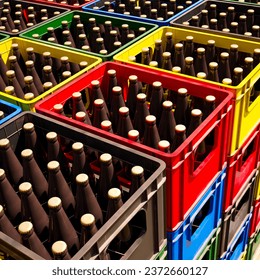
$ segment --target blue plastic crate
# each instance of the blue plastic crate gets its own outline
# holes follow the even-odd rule
[[[20,107],[13,104],[7,102],[3,100],[0,100],[0,111],[3,111],[4,113],[4,118],[0,120],[0,125],[1,125],[12,118],[17,115],[21,112],[21,108]]]
[[[129,19],[134,20],[141,22],[143,22],[155,24],[159,26],[169,26],[171,21],[172,21],[178,16],[182,15],[182,13],[186,12],[191,9],[199,3],[205,1],[203,0],[198,0],[200,1],[192,0],[193,4],[187,7],[185,7],[186,3],[185,5],[186,0],[177,0],[177,5],[181,5],[184,6],[184,9],[166,20],[156,20],[149,18],[145,18],[139,17],[132,15],[127,15],[115,12],[109,12],[105,10],[104,2],[106,2],[106,0],[98,0],[90,3],[84,6],[83,6],[82,10],[84,11],[96,13],[105,15],[109,18],[111,16],[115,16],[119,18]],[[111,6],[115,6],[115,1],[111,1]],[[163,2],[167,4],[167,1]],[[96,8],[98,7],[99,9]]]
[[[179,225],[177,229],[171,232],[167,231],[167,259],[174,260],[189,260],[196,259],[212,237],[216,229],[221,223],[222,211],[223,193],[225,185],[226,173],[226,167],[215,176],[214,180],[207,189],[197,204],[193,208],[183,222]]]
[[[241,256],[246,249],[249,239],[249,234],[250,224],[252,216],[252,212],[248,214],[241,228],[232,241],[226,252],[219,258],[222,260],[237,260],[241,258]]]

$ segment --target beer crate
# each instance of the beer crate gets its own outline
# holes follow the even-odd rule
[[[64,87],[58,90],[47,99],[36,104],[36,110],[42,114],[83,129],[125,145],[134,149],[157,157],[166,162],[167,194],[167,229],[172,232],[185,218],[188,214],[189,209],[198,202],[207,190],[214,177],[218,172],[222,171],[227,159],[227,143],[229,131],[230,117],[232,109],[231,102],[232,98],[232,94],[227,91],[214,87],[200,81],[193,82],[185,77],[175,76],[168,73],[161,72],[156,69],[149,69],[149,71],[145,68],[134,65],[127,65],[111,62],[105,62],[96,68],[72,81]],[[71,99],[72,93],[76,91],[90,92],[92,80],[99,80],[105,100],[107,100],[108,78],[106,74],[109,69],[116,70],[118,83],[122,88],[125,101],[127,97],[128,79],[129,75],[136,75],[142,83],[151,85],[154,81],[161,81],[163,88],[176,91],[180,88],[186,87],[191,96],[204,97],[209,94],[216,96],[217,107],[211,114],[193,134],[189,136],[179,148],[171,153],[165,153],[161,151],[105,131],[72,119],[69,115],[63,116],[54,112],[53,107],[55,104],[60,103],[66,106]],[[196,151],[199,144],[208,137],[214,134],[213,146],[209,145],[206,158],[200,161],[195,160]],[[90,103],[86,102],[86,107]]]
[[[259,248],[260,242],[260,227],[258,227],[258,229],[250,236],[249,237],[247,253],[246,258],[248,260],[254,260],[255,254],[256,253],[258,248]]]
[[[201,254],[195,259],[200,260],[218,260],[218,254],[220,238],[221,224],[215,231],[213,235],[205,247],[204,246],[203,252],[199,253]]]
[[[235,200],[240,196],[241,192],[243,192],[244,183],[249,177],[252,172],[258,167],[260,133],[260,123],[252,132],[247,138],[246,140],[238,150],[232,156],[228,156],[227,161],[227,176],[223,207],[224,212],[229,206],[233,205]],[[252,199],[255,199],[255,193],[252,194]],[[257,187],[257,181],[255,191],[256,193]]]
[[[259,5],[255,4],[249,4],[245,2],[233,1],[219,1],[205,0],[198,3],[191,8],[180,15],[178,15],[172,20],[170,24],[171,26],[181,28],[186,26],[182,22],[189,22],[189,29],[221,35],[228,35],[232,37],[249,40],[254,40],[259,42],[259,38],[249,34],[247,35],[236,33],[227,32],[220,30],[215,30],[207,28],[196,27],[192,25],[192,17],[196,15],[199,17],[199,23],[202,16],[201,10],[209,10],[210,5],[214,3],[217,7],[216,10],[218,23],[219,25],[219,13],[223,12],[228,13],[228,7],[235,7],[235,16],[233,21],[240,24],[239,19],[239,15],[246,15],[249,9],[254,9],[254,19],[253,23],[249,23],[247,26],[247,32],[252,32],[252,25],[260,25],[260,9]],[[230,25],[229,20],[226,28],[230,29]]]
[[[250,212],[245,219],[240,227],[226,251],[220,256],[220,260],[238,260],[244,257],[244,255],[247,249],[247,246],[249,238],[248,236],[252,214],[252,212]]]
[[[242,225],[244,224],[250,214],[250,222],[252,217],[253,205],[253,196],[259,174],[258,170],[256,169],[249,175],[247,180],[241,188],[242,192],[237,197],[233,204],[226,209],[222,213],[222,218],[220,250],[220,257],[222,257],[228,249],[233,244],[238,232],[240,231]],[[250,226],[248,230],[247,237],[249,232]]]
[[[176,230],[172,231],[167,231],[167,259],[174,260],[190,260],[199,258],[205,250],[205,245],[211,243],[211,241],[214,236],[217,229],[221,224],[223,193],[225,185],[226,175],[226,167],[222,171],[217,174],[207,191],[200,200],[191,210],[189,214]]]
[[[163,248],[166,242],[165,211],[165,163],[159,159],[150,156],[106,139],[93,134],[33,112],[22,112],[22,113],[4,124],[0,129],[0,139],[4,138],[8,138],[12,148],[19,160],[21,152],[24,148],[24,142],[23,125],[28,122],[33,122],[37,135],[42,142],[43,147],[47,148],[45,140],[47,132],[54,131],[62,138],[71,141],[71,143],[79,142],[83,143],[85,149],[90,148],[99,154],[108,153],[115,159],[119,160],[124,164],[131,166],[138,165],[143,167],[144,171],[145,181],[131,197],[124,198],[124,203],[116,213],[98,229],[97,233],[82,247],[71,258],[75,260],[99,259],[103,251],[107,250],[111,259],[131,259],[140,260],[154,259]],[[6,257],[12,259],[42,259],[41,257],[1,232],[0,233],[0,251],[5,253]],[[132,236],[131,240],[123,250],[118,249],[113,241],[121,231],[128,223]],[[70,219],[80,237],[80,230],[73,214]],[[46,240],[41,240],[49,251],[51,244]],[[71,159],[71,152],[68,145],[66,152],[67,158]],[[107,209],[102,209],[105,218]],[[49,173],[42,169],[43,174]]]
[[[159,26],[166,26],[170,25],[170,22],[177,16],[190,9],[196,5],[198,3],[202,1],[202,0],[196,1],[198,0],[192,0],[192,4],[187,6],[186,1],[182,0],[177,0],[176,2],[177,6],[183,6],[184,8],[183,10],[179,11],[175,11],[174,14],[167,19],[154,19],[146,17],[147,18],[141,17],[139,17],[132,14],[128,15],[121,13],[118,11],[111,12],[106,10],[105,5],[104,5],[106,1],[104,0],[98,0],[96,1],[92,1],[83,6],[82,10],[84,11],[91,12],[104,15],[108,17],[115,16],[123,19],[130,20],[135,20],[139,22],[144,22],[158,25]],[[173,9],[169,7],[169,0],[166,0],[162,2],[168,4],[168,11],[173,11]],[[110,1],[111,3],[111,9],[115,9],[116,1]],[[120,3],[124,3],[123,1]]]
[[[58,46],[67,49],[76,51],[80,53],[91,54],[102,59],[104,61],[108,60],[112,60],[114,55],[115,55],[127,47],[138,41],[145,36],[157,29],[157,25],[153,24],[124,19],[111,16],[108,18],[104,15],[95,14],[90,12],[72,11],[53,20],[49,20],[48,22],[44,23],[40,26],[23,33],[21,37],[32,40],[37,40],[37,41],[45,44],[49,44],[53,46]],[[97,25],[104,24],[104,22],[108,20],[111,21],[113,28],[118,28],[120,31],[122,24],[128,24],[130,30],[132,30],[136,33],[136,37],[128,43],[124,44],[120,47],[112,52],[107,54],[101,54],[96,52],[90,51],[86,51],[76,48],[62,45],[59,41],[59,44],[50,42],[48,42],[48,37],[47,28],[52,26],[55,30],[56,34],[62,35],[62,21],[68,21],[70,30],[73,36],[76,30],[74,16],[76,15],[80,15],[81,21],[84,25],[87,36],[89,36],[89,18],[95,18]],[[146,31],[142,34],[137,33],[140,27],[145,27]],[[36,39],[32,36],[35,34],[40,34],[40,39]]]
[[[62,1],[60,0],[55,1],[43,0],[30,0],[28,1],[37,4],[46,4],[54,7],[61,8],[65,8],[71,10],[81,10],[86,4],[91,2],[91,0],[78,0],[79,4],[72,3],[77,1],[72,0],[68,0],[67,3],[67,4],[62,3]]]
[[[67,12],[70,10],[60,7],[56,7],[56,8],[52,6],[46,5],[48,2],[44,3],[36,3],[24,1],[15,0],[13,1],[9,1],[11,8],[10,14],[11,14],[12,19],[15,19],[15,5],[17,4],[21,4],[22,6],[22,12],[23,18],[26,25],[28,22],[28,7],[33,7],[35,12],[35,18],[37,22],[37,24],[32,27],[28,27],[25,29],[21,31],[16,32],[0,31],[3,33],[10,36],[15,37],[13,36],[18,36],[25,31],[35,27],[41,24],[41,20],[40,13],[41,9],[46,9],[47,11],[48,16],[48,20],[56,18],[58,15],[55,14],[55,12],[59,12],[59,14],[62,14]]]
[[[22,56],[26,61],[27,59],[26,47],[33,47],[36,54],[41,54],[46,51],[51,53],[52,58],[59,58],[63,56],[67,56],[70,62],[79,63],[82,61],[88,62],[88,66],[83,69],[79,72],[73,75],[69,78],[59,83],[55,86],[36,97],[31,100],[26,100],[9,95],[3,92],[0,92],[0,97],[1,99],[21,107],[23,111],[33,111],[36,103],[40,100],[44,98],[60,87],[64,85],[78,76],[89,70],[102,62],[100,58],[92,56],[88,54],[79,53],[72,50],[66,50],[59,47],[49,45],[49,46],[43,43],[16,37],[12,37],[0,43],[0,50],[3,61],[8,65],[8,57],[12,54],[11,50],[13,43],[17,43],[19,47]]]
[[[231,44],[238,44],[241,51],[252,54],[255,48],[260,48],[260,44],[249,40],[233,38],[231,36],[227,36],[216,34],[209,34],[205,32],[183,28],[171,27],[160,27],[160,28],[148,35],[137,43],[135,43],[118,54],[114,56],[114,60],[126,64],[137,65],[141,65],[141,54],[142,48],[146,47],[150,48],[151,53],[153,52],[155,45],[155,39],[162,39],[163,43],[163,48],[165,48],[166,41],[165,32],[173,32],[173,42],[176,43],[185,41],[187,36],[193,36],[195,44],[205,45],[208,40],[211,39],[215,41],[217,47],[228,50]],[[260,64],[258,64],[243,80],[239,85],[235,86],[224,85],[225,88],[233,94],[233,122],[232,135],[230,138],[229,151],[229,155],[233,155],[236,150],[240,147],[253,129],[258,125],[259,121],[258,113],[260,109],[260,98],[259,96],[253,100],[250,100],[251,96],[251,92],[260,77],[259,74]],[[223,88],[224,86],[222,83],[218,83],[206,80],[207,84],[213,85],[219,88]],[[177,74],[175,75],[186,77],[192,82],[200,80],[197,78],[182,74]],[[130,55],[136,57],[136,62],[130,62],[129,59]],[[147,71],[151,71],[152,67],[146,65]],[[171,72],[160,69],[158,70],[162,73]]]
[[[20,107],[5,101],[0,99],[0,112],[1,110],[4,114],[4,118],[0,119],[0,125],[4,124],[7,121],[11,119],[15,116],[19,114],[21,112],[21,108]]]

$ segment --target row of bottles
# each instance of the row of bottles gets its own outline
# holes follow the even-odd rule
[[[17,33],[35,25],[35,24],[40,23],[52,17],[60,14],[60,11],[53,11],[53,9],[44,8],[38,9],[37,5],[25,7],[21,3],[13,5],[12,6],[11,1],[4,1],[3,4],[3,9],[1,10],[0,21],[0,31],[5,31],[11,33]]]
[[[20,50],[18,43],[13,43],[6,63],[5,63],[0,55],[0,64],[1,68],[0,73],[0,90],[6,93],[22,99],[31,100],[76,73],[87,66],[87,62],[83,61],[79,64],[71,62],[68,56],[64,56],[57,58],[52,57],[51,52],[47,51],[43,52],[42,54],[35,52],[33,47],[26,47],[26,55],[23,56]]]
[[[43,141],[32,123],[26,123],[23,127],[22,141],[24,148],[19,156],[14,152],[8,139],[4,138],[0,140],[0,152],[1,156],[0,165],[0,230],[45,258],[50,260],[50,253],[56,241],[64,241],[69,255],[73,256],[123,204],[144,182],[144,169],[140,166],[133,166],[117,160],[107,153],[97,153],[96,164],[99,168],[98,178],[93,172],[88,154],[90,149],[79,142],[72,143],[67,139],[52,132],[46,133],[47,147],[43,146]],[[131,237],[130,226],[128,226],[115,238],[116,250],[122,250],[128,248]],[[129,193],[123,190],[117,175],[119,170],[130,176],[126,178],[130,183]],[[109,254],[105,253],[99,256],[105,259],[109,259]],[[47,161],[47,167],[43,167]]]
[[[104,86],[97,80],[91,81],[91,88],[88,89],[91,101],[87,110],[83,101],[81,92],[74,92],[71,98],[67,100],[65,104],[55,104],[53,108],[56,113],[65,115],[74,119],[118,135],[144,144],[153,148],[160,149],[167,152],[171,152],[177,149],[180,144],[197,128],[204,119],[214,111],[216,104],[216,99],[212,95],[202,98],[190,95],[186,88],[181,88],[176,91],[164,89],[161,82],[155,81],[151,84],[147,85],[143,85],[136,75],[130,75],[128,79],[128,86],[125,93],[117,79],[117,75],[115,69],[109,69],[106,74],[109,82]],[[165,140],[169,143],[167,149],[164,148]],[[103,77],[104,81],[107,78]]]
[[[252,8],[248,8],[244,7],[244,12],[236,10],[236,6],[229,5],[225,11],[222,6],[219,10],[217,4],[211,4],[196,15],[193,15],[188,22],[184,22],[183,24],[197,27],[208,28],[221,31],[228,32],[250,36],[259,37],[259,27],[257,24],[255,10]]]
[[[122,14],[127,15],[131,15],[144,18],[150,18],[156,20],[162,20],[160,21],[166,20],[179,13],[191,5],[192,5],[193,1],[188,1],[190,0],[185,1],[173,0],[162,1],[158,0],[154,1],[149,1],[141,0],[143,1],[131,0],[122,1],[120,0],[116,0],[114,3],[109,1],[105,1],[102,9],[109,12],[113,12]],[[100,9],[97,6],[92,9]]]
[[[143,34],[147,31],[146,28],[141,26],[137,29],[133,30],[128,23],[121,24],[121,26],[115,26],[113,22],[108,19],[102,22],[93,17],[86,19],[82,19],[81,15],[77,14],[73,16],[73,19],[71,23],[66,20],[61,21],[61,27],[59,28],[48,27],[45,34],[41,37],[37,34],[33,35],[42,39],[50,42],[68,46],[71,47],[102,54],[105,55],[112,52],[131,41],[137,37]]]

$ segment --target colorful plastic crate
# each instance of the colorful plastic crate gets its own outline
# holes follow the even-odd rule
[[[11,36],[1,33],[0,34],[0,43],[5,40],[9,38]]]
[[[11,47],[14,42],[18,44],[23,58],[27,60],[26,47],[33,47],[35,52],[36,53],[41,54],[45,51],[49,51],[52,57],[56,58],[60,58],[62,56],[67,56],[71,62],[78,63],[82,61],[88,61],[88,66],[77,73],[73,75],[69,78],[58,84],[57,85],[29,101],[6,94],[7,93],[0,92],[0,98],[6,101],[17,105],[21,107],[23,111],[27,111],[34,110],[35,104],[40,100],[44,98],[60,87],[64,85],[68,82],[75,79],[78,76],[84,73],[102,62],[100,58],[86,54],[80,53],[70,50],[66,50],[58,47],[52,46],[46,46],[46,44],[41,43],[21,38],[14,37],[4,41],[0,43],[0,51],[4,62],[8,64],[8,58],[11,53]]]
[[[54,1],[44,0],[28,0],[31,2],[35,3],[51,5],[51,6],[64,8],[72,10],[81,10],[86,4],[87,3],[92,1],[90,0],[80,0],[76,1],[72,0],[67,0],[67,4],[61,3],[63,1],[59,0]]]
[[[202,253],[201,253],[197,259],[198,260],[218,260],[218,252],[219,248],[220,236],[221,226],[220,226],[216,229],[214,234],[210,240],[204,248]]]
[[[21,112],[21,108],[15,105],[0,99],[0,112],[1,110],[4,114],[3,120],[2,118],[0,121],[0,125],[4,124],[7,121],[15,116]]]
[[[260,197],[259,199],[254,201],[253,204],[253,210],[251,223],[250,227],[249,236],[252,236],[256,231],[257,233],[258,228],[260,228]]]
[[[22,129],[23,125],[28,122],[32,122],[36,128],[37,137],[44,140],[48,132],[52,131],[56,132],[59,136],[71,141],[83,143],[85,148],[89,147],[99,153],[110,153],[112,157],[130,165],[138,165],[144,167],[145,181],[135,193],[129,198],[124,200],[124,204],[120,208],[112,217],[99,228],[97,233],[72,257],[74,260],[85,259],[99,259],[100,254],[106,249],[112,259],[154,259],[165,245],[166,240],[165,217],[165,162],[145,154],[112,142],[107,139],[98,136],[36,113],[28,112],[23,112],[18,116],[7,122],[0,129],[0,139],[4,138],[8,138],[15,153],[19,157],[21,152],[24,148],[24,135]],[[41,259],[41,257],[4,234],[0,231],[0,250],[14,259]],[[124,251],[116,251],[111,243],[120,232],[128,223],[132,232],[132,239]],[[73,215],[70,218],[74,226]],[[105,216],[107,209],[102,209]],[[41,171],[46,175],[46,170]],[[42,241],[44,245],[48,241]],[[46,143],[42,146],[47,148]],[[68,149],[67,154],[70,154]]]
[[[159,26],[166,26],[170,25],[170,23],[176,16],[180,15],[184,12],[189,10],[198,3],[202,1],[201,0],[197,1],[196,0],[192,0],[192,4],[189,6],[186,5],[186,1],[182,0],[177,0],[176,2],[177,6],[183,6],[184,8],[181,12],[175,11],[173,16],[167,19],[159,19],[145,18],[132,15],[128,15],[117,12],[113,11],[115,12],[106,11],[104,4],[107,1],[103,0],[99,0],[97,1],[93,1],[87,4],[83,7],[83,11],[92,12],[99,14],[102,14],[108,17],[114,16],[128,20],[137,20],[135,21],[150,23],[155,24]],[[111,3],[111,9],[115,8],[115,1],[110,1]],[[167,0],[162,3],[167,3],[167,4],[171,1]],[[173,10],[168,8],[168,10],[172,11]],[[123,1],[120,3],[124,3]]]
[[[260,25],[260,9],[259,5],[255,4],[256,5],[237,1],[219,1],[205,0],[200,2],[195,5],[190,9],[179,15],[172,20],[170,24],[171,26],[180,28],[185,26],[182,22],[189,22],[189,29],[201,31],[206,32],[213,34],[226,35],[227,32],[220,30],[214,30],[209,28],[205,28],[192,26],[192,16],[199,16],[199,22],[202,17],[201,12],[203,10],[208,10],[210,14],[210,5],[214,3],[217,7],[216,12],[217,10],[217,14],[218,24],[220,18],[219,13],[223,12],[228,13],[228,7],[235,7],[235,16],[234,21],[239,23],[239,15],[246,15],[249,8],[254,10],[254,25]],[[247,40],[254,40],[259,41],[259,38],[257,37],[242,34],[238,34],[229,32],[228,35],[234,38],[234,37],[242,39],[244,38]],[[252,31],[251,26],[247,25],[247,31],[250,32]],[[230,29],[230,22],[227,23],[227,28]]]
[[[229,206],[233,205],[236,200],[244,190],[242,189],[246,181],[249,177],[252,172],[257,168],[258,164],[259,151],[260,139],[260,123],[252,132],[247,138],[245,142],[242,145],[232,156],[228,156],[227,161],[227,177],[223,207],[224,212]]]
[[[239,230],[234,237],[231,243],[228,248],[225,252],[220,258],[222,260],[238,260],[244,257],[244,254],[247,249],[248,240],[249,240],[248,236],[250,225],[252,214],[253,213],[249,213],[246,218]]]
[[[234,242],[234,240],[248,216],[250,215],[250,220],[251,220],[253,208],[253,197],[254,191],[259,173],[256,168],[250,175],[244,185],[241,189],[242,190],[239,197],[237,197],[233,204],[226,209],[222,214],[222,222],[220,250],[220,256],[223,256],[228,249]],[[249,232],[250,227],[249,226],[247,236]]]
[[[110,16],[109,18],[104,15],[100,15],[88,12],[72,11],[68,13],[63,15],[62,15],[54,20],[50,20],[37,28],[32,29],[27,32],[24,32],[21,37],[29,39],[36,40],[39,42],[49,44],[53,46],[57,46],[76,51],[82,53],[87,53],[95,56],[100,58],[104,61],[108,60],[112,60],[114,55],[115,55],[127,47],[138,41],[145,36],[157,29],[157,25],[153,24],[145,23],[132,20],[128,20]],[[146,31],[140,35],[136,35],[136,37],[128,43],[124,44],[116,50],[110,53],[106,54],[101,54],[94,52],[85,51],[78,48],[68,47],[61,44],[52,43],[48,42],[47,35],[47,27],[53,27],[57,33],[60,32],[61,34],[62,26],[62,21],[68,21],[70,29],[71,29],[72,35],[75,33],[75,24],[73,17],[75,15],[80,15],[81,21],[86,27],[86,32],[88,35],[88,18],[95,18],[97,24],[104,24],[104,22],[108,20],[112,22],[112,26],[115,27],[121,28],[122,24],[128,24],[130,29],[136,32],[138,31],[140,27],[145,27]],[[40,39],[33,38],[33,34],[36,34],[40,35]]]
[[[230,117],[232,108],[231,103],[232,95],[226,91],[211,87],[206,83],[199,81],[192,82],[187,78],[179,76],[175,76],[152,69],[148,71],[142,67],[111,62],[105,62],[96,68],[74,80],[42,102],[36,105],[36,110],[43,114],[84,129],[127,146],[154,156],[163,160],[166,162],[167,192],[167,227],[169,231],[173,230],[184,220],[190,208],[197,203],[206,191],[207,187],[217,173],[222,171],[227,157],[227,143],[229,131]],[[171,89],[175,91],[182,87],[186,87],[188,91],[191,95],[203,97],[210,93],[216,97],[217,106],[213,113],[203,123],[176,151],[168,154],[133,141],[105,131],[61,115],[53,112],[53,106],[58,103],[64,104],[70,99],[73,92],[85,90],[85,92],[91,89],[91,80],[99,80],[104,97],[107,98],[108,79],[105,73],[110,69],[116,70],[118,82],[123,89],[124,99],[126,99],[128,83],[128,77],[134,74],[138,76],[140,81],[147,84],[151,84],[155,81],[161,81],[164,88]],[[201,162],[196,162],[194,158],[197,146],[210,134],[215,132],[214,145],[205,159]]]
[[[216,229],[220,226],[222,215],[222,207],[223,193],[225,185],[226,173],[226,167],[225,169],[217,174],[207,191],[198,203],[191,210],[188,217],[181,223],[177,229],[171,232],[167,230],[167,259],[174,260],[190,260],[199,258],[205,249],[205,244],[208,244],[215,234]]]
[[[186,36],[190,35],[194,37],[194,42],[203,45],[210,39],[215,40],[216,46],[223,48],[229,48],[231,44],[238,44],[241,51],[252,53],[255,48],[260,48],[260,43],[234,38],[227,36],[222,36],[214,34],[209,35],[209,33],[190,30],[189,29],[168,27],[160,27],[160,28],[139,41],[139,42],[132,45],[121,52],[114,57],[114,60],[125,64],[140,65],[141,51],[143,47],[148,47],[152,50],[154,50],[156,39],[163,39],[163,49],[166,43],[165,38],[165,32],[173,32],[173,42],[175,43],[186,40]],[[229,155],[233,155],[236,150],[242,145],[247,137],[259,122],[260,100],[259,95],[251,104],[250,99],[251,90],[260,77],[259,75],[260,65],[259,63],[248,76],[244,78],[242,82],[237,86],[225,86],[226,89],[233,93],[233,102],[234,112],[232,124],[233,124],[231,142],[229,145]],[[206,80],[208,84],[213,85],[219,88],[223,88],[223,84],[213,82]],[[196,78],[182,74],[177,74],[175,75],[187,77],[191,81],[198,81],[198,78]],[[129,62],[129,56],[136,56],[136,62]],[[147,66],[145,67],[150,71],[153,67]],[[165,70],[159,69],[163,73],[170,72]]]
[[[3,33],[13,37],[14,36],[18,36],[25,31],[35,27],[41,24],[40,19],[40,13],[41,9],[46,9],[48,14],[48,20],[52,18],[56,18],[58,16],[53,13],[58,12],[61,14],[68,12],[70,10],[59,7],[55,7],[47,5],[44,5],[48,3],[46,2],[45,4],[41,3],[32,3],[32,2],[13,0],[15,1],[9,1],[9,2],[11,6],[11,15],[14,20],[15,18],[15,5],[17,4],[21,4],[22,6],[22,12],[26,25],[28,22],[28,12],[27,8],[31,6],[32,7],[34,8],[36,17],[35,18],[37,22],[37,24],[32,27],[28,27],[24,30],[15,33],[6,31],[0,31]]]

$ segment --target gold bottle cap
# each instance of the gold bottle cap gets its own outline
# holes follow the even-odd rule
[[[197,50],[197,52],[201,54],[201,53],[205,53],[205,48],[201,47],[200,46]]]
[[[175,45],[175,49],[178,50],[182,49],[183,48],[183,44],[181,43],[176,43]]]
[[[113,92],[113,93],[117,94],[121,94],[122,90],[123,89],[119,86],[114,86],[112,90]]]
[[[235,74],[239,74],[243,73],[243,68],[239,67],[235,67],[234,70],[233,70]]]
[[[173,35],[173,33],[171,32],[166,32],[165,35],[167,37],[172,37]]]
[[[83,150],[84,146],[83,143],[79,142],[75,142],[74,144],[73,142],[72,149],[74,151],[79,151]]]
[[[150,61],[149,66],[154,67],[158,67],[158,62],[156,61]]]
[[[79,99],[83,98],[82,97],[82,96],[81,92],[73,92],[72,94],[72,98]]]
[[[119,112],[121,115],[125,115],[129,114],[129,108],[124,106],[125,107],[121,107],[119,108]]]
[[[60,255],[64,254],[67,250],[67,246],[66,242],[65,242],[61,240],[57,241],[53,243],[51,248],[53,255]]]
[[[64,71],[62,74],[63,78],[67,78],[71,77],[72,74],[71,71]]]
[[[32,156],[33,156],[33,151],[30,149],[24,149],[21,153],[22,158],[28,158]]]
[[[97,107],[102,107],[104,104],[104,100],[102,99],[98,99],[94,100],[94,106]]]
[[[92,86],[95,87],[99,87],[100,86],[100,82],[97,80],[92,80],[91,83]]]
[[[23,130],[28,131],[30,132],[34,130],[34,124],[30,122],[26,123],[23,125]]]
[[[223,84],[228,85],[232,85],[232,80],[229,78],[224,78],[222,81]]]
[[[142,175],[144,172],[144,171],[143,167],[139,166],[134,166],[133,168],[132,166],[131,172],[133,175],[138,176]]]
[[[137,94],[137,99],[141,101],[146,101],[146,94],[142,93],[138,93],[140,94]]]
[[[162,83],[159,81],[155,81],[155,83],[154,81],[152,85],[154,86],[152,87],[159,88],[162,86]]]
[[[49,141],[55,142],[57,139],[57,133],[55,132],[48,132],[46,135],[46,139]]]
[[[101,122],[101,128],[106,131],[109,131],[111,129],[112,125],[111,121],[107,120],[105,120]]]
[[[155,45],[161,45],[162,43],[162,39],[156,39],[155,41]]]
[[[254,59],[251,57],[247,57],[244,59],[245,63],[253,63]]]
[[[172,68],[172,72],[177,73],[181,73],[181,67],[177,66],[175,66]]]
[[[54,161],[50,161],[47,165],[48,170],[51,171],[56,171],[60,169],[60,165],[58,161],[52,160]]]
[[[236,44],[231,44],[230,47],[230,49],[238,49],[239,46]]]
[[[215,69],[213,68],[218,68],[218,63],[216,62],[210,62],[209,65],[209,67]]]
[[[202,115],[202,111],[198,109],[194,109],[191,111],[191,115],[195,117],[198,117]]]
[[[149,53],[149,48],[148,47],[144,47],[143,49],[142,47],[142,53],[147,54]]]
[[[111,188],[108,192],[108,198],[111,199],[117,199],[121,197],[121,190],[117,188]]]
[[[0,119],[3,119],[4,117],[4,112],[0,110]]]
[[[207,100],[205,101],[212,103],[210,102],[215,102],[216,100],[215,96],[211,95],[207,95],[205,99]]]
[[[69,60],[68,56],[63,56],[60,58],[62,63],[66,62],[70,61]]]
[[[228,11],[235,11],[235,7],[231,6],[229,6],[228,9]]]
[[[95,219],[94,215],[93,215],[89,213],[82,215],[81,219],[80,220],[81,225],[86,227],[91,225],[95,223]]]
[[[153,115],[148,115],[148,117],[147,115],[145,119],[146,123],[151,124],[157,123],[156,122],[156,117]]]
[[[12,95],[14,95],[15,91],[13,86],[8,86],[6,87],[5,88],[5,93]]]
[[[17,61],[17,57],[13,55],[9,56],[9,61],[12,62],[13,62]]]
[[[178,94],[184,95],[188,93],[188,90],[185,88],[179,88],[178,90]]]
[[[185,26],[189,26],[191,24],[187,21],[185,21],[181,23]]]
[[[79,64],[81,69],[82,69],[88,66],[88,62],[86,61],[81,61]]]
[[[50,57],[51,55],[51,53],[47,51],[45,51],[44,53],[43,51],[43,56],[46,57]]]
[[[229,53],[225,52],[222,52],[220,55],[222,59],[228,59],[229,57]]]
[[[129,81],[132,82],[136,82],[138,79],[139,78],[135,75],[130,75],[129,77]]]
[[[207,41],[207,44],[210,45],[215,45],[215,40],[210,39],[210,40]]]
[[[164,151],[168,149],[169,149],[170,145],[170,142],[166,140],[160,140],[158,144],[158,146],[159,150]]]
[[[32,223],[28,221],[23,221],[25,222],[20,223],[18,227],[18,232],[22,235],[24,235],[30,233],[33,229],[33,225]]]
[[[175,131],[178,133],[182,133],[186,131],[186,126],[182,125],[183,124],[179,124],[175,126]]]
[[[32,60],[27,60],[25,63],[27,67],[33,67],[34,65],[34,61]]]
[[[5,170],[0,168],[0,180],[2,180],[6,177],[5,172]]]
[[[254,48],[254,54],[259,55],[260,53],[260,48],[256,48],[255,50]]]
[[[163,58],[170,58],[171,57],[171,53],[169,52],[163,52],[162,56],[163,54]]]
[[[19,31],[19,29],[12,29],[11,32],[14,33],[18,33]]]
[[[50,65],[46,65],[43,67],[43,71],[47,73],[48,73],[52,72],[52,66]]]
[[[12,49],[18,49],[19,47],[18,43],[12,43],[11,46]]]
[[[188,64],[193,64],[193,60],[194,61],[193,57],[185,57],[185,63]]]
[[[33,77],[29,75],[24,77],[24,81],[27,85],[29,82],[29,84],[33,82]]]
[[[227,13],[226,15],[226,12],[220,12],[219,15],[221,17],[226,17]]]
[[[54,37],[49,37],[48,40],[50,42],[55,42],[56,41]],[[71,42],[69,41],[67,41],[63,44],[66,45],[69,43],[71,44]]]
[[[205,72],[198,72],[196,76],[198,77],[196,78],[205,79],[206,79],[207,76]]]
[[[52,82],[45,82],[43,85],[44,90],[46,91],[52,88],[53,86]]]
[[[230,25],[234,27],[237,27],[238,26],[238,22],[231,22]]]
[[[77,112],[75,117],[76,119],[76,120],[80,121],[84,121],[86,118],[86,113],[84,111],[81,111]]]
[[[96,37],[96,42],[99,43],[103,43],[104,41],[105,40],[101,37],[97,38]]]
[[[100,155],[100,161],[102,162],[106,162],[104,163],[109,162],[113,159],[112,158],[111,154],[107,153],[102,153],[104,154]]]
[[[137,61],[136,60],[136,57],[134,56],[129,56],[128,59],[128,61],[133,62]]]
[[[128,132],[128,139],[135,141],[139,139],[139,131],[137,130],[133,130],[135,129],[131,130]]]
[[[200,11],[202,12],[200,13],[204,14],[208,14],[208,10],[204,9]]]
[[[202,25],[201,28],[208,29],[209,29],[209,25]]]
[[[113,69],[109,69],[107,72],[108,75],[111,76],[115,76],[116,74],[116,70]]]
[[[24,182],[20,184],[19,187],[19,192],[22,193],[26,193],[32,190],[32,184],[29,182]]]
[[[2,205],[0,205],[0,215],[2,216],[4,213],[4,209]]]
[[[9,139],[5,138],[1,139],[0,140],[0,148],[6,148],[10,146],[10,142]]]
[[[247,18],[247,16],[245,15],[241,15],[240,14],[239,19],[245,21]]]
[[[48,202],[48,207],[51,208],[57,208],[61,206],[62,202],[60,198],[58,197],[53,197],[49,199]]]
[[[254,12],[254,9],[249,9],[248,8],[247,13],[252,14],[254,14],[255,10]]]
[[[192,17],[193,20],[198,20],[200,18],[196,15],[195,15],[193,16]]]
[[[84,45],[80,48],[85,51],[89,51],[90,50],[90,46],[86,45]]]
[[[115,30],[111,30],[110,33],[111,36],[116,36],[117,35],[117,31]],[[94,28],[93,27],[93,29],[94,29]]]
[[[78,174],[76,177],[76,183],[79,184],[85,184],[89,182],[89,178],[87,174],[81,173],[82,174]]]
[[[162,105],[163,105],[164,108],[168,109],[172,109],[173,105],[173,103],[171,101],[167,100],[165,101],[164,101]]]

